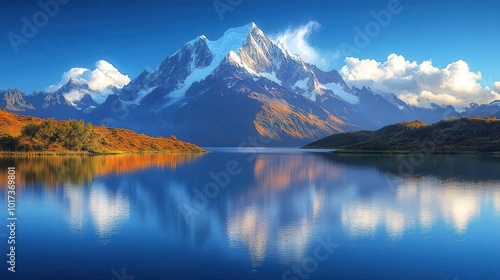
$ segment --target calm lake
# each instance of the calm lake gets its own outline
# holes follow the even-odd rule
[[[0,158],[0,184],[4,195],[0,196],[1,217],[0,242],[1,279],[249,279],[500,279],[500,158],[471,155],[438,155],[416,158],[405,156],[368,156],[336,155],[322,151],[306,151],[290,149],[218,149],[204,155],[131,155],[84,157],[38,157]],[[7,272],[7,169],[15,165],[17,188],[16,273]]]

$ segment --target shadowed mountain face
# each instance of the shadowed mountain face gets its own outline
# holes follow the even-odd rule
[[[82,118],[97,125],[128,128],[155,136],[168,136],[173,134],[184,140],[207,146],[237,146],[250,137],[261,136],[271,140],[271,146],[300,146],[332,134],[361,129],[376,129],[392,123],[417,119],[430,123],[458,114],[453,107],[435,107],[426,109],[409,106],[394,95],[383,96],[373,92],[368,88],[349,87],[336,70],[325,72],[290,53],[278,42],[273,41],[252,22],[245,26],[227,30],[222,37],[214,41],[201,36],[185,44],[179,51],[165,59],[154,72],[145,71],[120,91],[115,88],[100,92],[95,92],[73,80],[55,92],[34,94],[26,96],[17,91],[1,91],[0,106],[8,110],[31,116],[53,117],[57,119]],[[470,110],[473,114],[485,111],[492,115],[499,106],[491,104],[486,107],[472,106]]]

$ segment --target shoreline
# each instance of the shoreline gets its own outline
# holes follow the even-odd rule
[[[73,152],[69,151],[65,152],[49,151],[38,151],[22,152],[0,151],[0,156],[14,156],[12,157],[21,156],[91,156],[100,156],[123,155],[128,155],[161,154],[204,154],[210,152],[203,149],[200,151],[182,151],[178,150],[164,151],[145,151],[129,152],[117,151],[101,153],[87,152]]]
[[[472,155],[485,155],[500,156],[500,151],[489,152],[471,151],[435,151],[431,153],[426,153],[420,150],[411,151],[399,150],[382,150],[378,151],[374,150],[342,150],[338,149],[330,152],[334,154],[365,155],[407,155],[411,154],[420,153],[427,155],[436,155],[440,154],[445,155],[467,155],[465,154]],[[305,150],[314,149],[328,149],[326,148],[319,148],[310,147],[306,148],[301,148]]]

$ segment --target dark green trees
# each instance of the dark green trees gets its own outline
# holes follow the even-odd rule
[[[90,124],[86,124],[82,121],[72,120],[65,122],[58,122],[53,119],[49,119],[39,124],[32,123],[27,125],[23,128],[20,136],[16,138],[10,136],[2,137],[0,140],[1,150],[14,151],[60,151],[65,150],[79,152],[94,152],[98,148],[96,136],[93,126]]]

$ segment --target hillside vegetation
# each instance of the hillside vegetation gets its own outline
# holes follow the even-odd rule
[[[95,126],[77,120],[59,121],[51,119],[46,120],[37,118],[20,116],[0,109],[0,150],[6,152],[45,152],[66,153],[70,152],[95,154],[120,153],[161,152],[181,153],[204,152],[201,148],[195,145],[177,140],[174,135],[168,138],[155,138],[136,133],[130,130]]]
[[[307,145],[303,148],[328,148],[339,149],[345,152],[381,152],[385,153],[398,152],[409,152],[425,150],[425,151],[450,153],[485,152],[500,152],[500,120],[493,118],[465,118],[438,122],[432,125],[428,125],[419,121],[401,123],[388,126],[376,131],[364,131],[345,133],[333,135]]]

